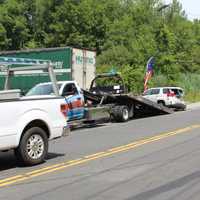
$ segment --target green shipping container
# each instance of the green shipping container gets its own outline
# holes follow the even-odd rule
[[[45,60],[49,60],[56,63],[55,69],[56,77],[58,81],[65,80],[75,80],[79,83],[80,87],[85,88],[83,89],[89,88],[90,82],[94,78],[95,74],[95,67],[96,53],[97,52],[83,49],[78,49],[70,47],[63,47],[61,48],[57,48],[37,49],[21,51],[16,51],[0,52],[0,57],[10,57],[25,58]],[[47,73],[42,72],[38,71],[33,71],[32,73],[28,73],[20,72],[13,77],[12,76],[11,83],[12,89],[20,89],[25,92],[26,92],[35,85],[39,83],[46,82],[50,81]],[[5,74],[0,71],[0,89],[3,89],[5,78]]]

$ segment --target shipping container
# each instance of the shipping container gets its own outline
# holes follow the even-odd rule
[[[56,63],[55,68],[56,77],[58,81],[65,80],[76,80],[80,87],[84,89],[88,89],[91,81],[95,76],[96,66],[95,68],[96,60],[96,52],[94,51],[84,49],[80,49],[69,47],[63,47],[59,48],[54,48],[38,49],[18,51],[12,51],[0,52],[0,57],[8,57],[38,59],[45,60],[49,60]],[[29,74],[24,72],[18,72],[11,80],[14,87],[13,89],[19,88],[25,92],[38,83],[50,81],[49,80],[48,74],[40,71],[34,71]],[[3,86],[5,78],[5,73],[0,71],[0,89],[3,89]]]

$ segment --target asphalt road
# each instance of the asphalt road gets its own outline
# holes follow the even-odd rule
[[[0,153],[0,200],[91,200],[116,200],[120,199],[129,200],[200,200],[200,109],[196,109],[188,111],[175,113],[171,115],[159,116],[133,120],[126,123],[110,123],[94,128],[80,129],[75,131],[68,137],[51,142],[48,159],[44,164],[32,167],[20,167],[16,161],[12,152],[4,153]]]

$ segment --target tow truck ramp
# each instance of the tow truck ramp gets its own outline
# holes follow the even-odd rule
[[[99,94],[95,94],[91,92],[84,90],[83,91],[83,92],[85,99],[93,102],[94,104],[107,105],[109,104],[114,106],[115,105],[127,105],[130,107],[134,106],[134,110],[135,114],[140,115],[153,115],[168,114],[172,114],[174,111],[166,106],[160,105],[145,98],[141,96],[137,96],[131,93],[125,94],[111,94],[105,93]]]
[[[142,113],[155,114],[172,114],[174,111],[166,106],[160,105],[141,96],[136,96],[131,93],[127,94],[118,95],[116,96],[116,100],[122,102],[127,102],[125,101],[135,104],[136,107],[138,107],[138,112]]]

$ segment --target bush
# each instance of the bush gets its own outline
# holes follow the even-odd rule
[[[189,102],[193,102],[200,101],[200,89],[199,85],[200,81],[200,75],[196,74],[185,74],[181,73],[183,74],[178,74],[176,80],[171,81],[173,80],[166,78],[168,77],[162,74],[154,76],[151,80],[149,84],[150,87],[157,87],[162,86],[160,87],[169,86],[177,86],[183,88],[185,92],[185,100]]]

